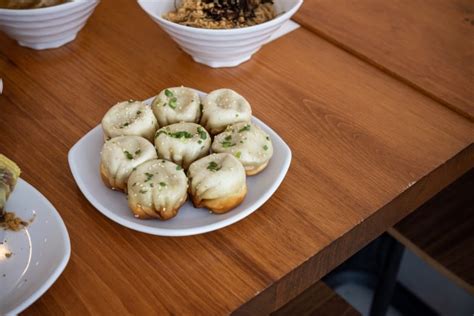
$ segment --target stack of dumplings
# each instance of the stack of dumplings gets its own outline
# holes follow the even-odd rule
[[[251,123],[252,111],[249,102],[235,91],[228,89],[221,89],[211,92],[202,100],[195,90],[184,87],[166,88],[157,95],[150,106],[138,101],[130,100],[116,104],[106,113],[102,121],[105,142],[100,155],[100,175],[105,185],[113,190],[117,190],[128,194],[128,204],[135,218],[168,220],[176,216],[189,195],[196,208],[206,208],[217,214],[228,212],[237,206],[244,200],[247,193],[246,176],[251,176],[259,173],[267,166],[273,154],[273,145],[268,135],[257,126]]]

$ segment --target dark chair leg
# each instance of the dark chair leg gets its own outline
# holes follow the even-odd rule
[[[387,241],[388,245],[388,253],[385,259],[374,295],[369,315],[372,316],[385,316],[391,301],[397,281],[397,277],[404,250],[404,247],[393,238],[389,238]]]

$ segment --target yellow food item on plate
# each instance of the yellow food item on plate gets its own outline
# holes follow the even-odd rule
[[[17,180],[20,175],[21,171],[17,164],[0,153],[0,214],[2,214],[4,207],[9,196],[13,190],[16,184]]]

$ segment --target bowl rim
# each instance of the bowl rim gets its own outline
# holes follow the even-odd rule
[[[270,20],[256,25],[241,28],[223,29],[213,29],[199,28],[182,25],[165,19],[159,15],[150,11],[144,7],[143,3],[151,0],[137,0],[139,6],[150,16],[155,19],[159,21],[159,23],[174,28],[188,32],[192,33],[196,33],[203,34],[208,33],[225,35],[249,33],[254,31],[258,31],[270,27],[277,25],[287,20],[300,8],[304,1],[305,0],[296,0],[295,4],[292,8]]]
[[[43,14],[54,13],[64,11],[77,6],[90,4],[95,3],[101,0],[71,0],[67,2],[62,4],[42,8],[22,9],[12,9],[0,8],[0,13],[7,13],[13,16],[33,16],[39,14]]]

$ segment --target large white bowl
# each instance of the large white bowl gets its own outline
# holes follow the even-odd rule
[[[0,30],[4,32],[10,37],[18,41],[19,45],[39,50],[59,47],[74,40],[77,34],[83,27],[99,1],[100,0],[75,0],[59,5],[45,8],[17,10],[9,9],[0,9]]]
[[[184,51],[191,55],[195,61],[209,66],[214,68],[225,67],[234,67],[250,59],[253,54],[258,51],[279,28],[292,17],[302,4],[304,0],[275,0],[275,9],[278,16],[271,20],[261,24],[249,27],[234,29],[205,29],[186,26],[171,22],[161,17],[168,12],[174,10],[174,0],[138,0],[139,4],[145,12],[169,34],[179,45]]]

